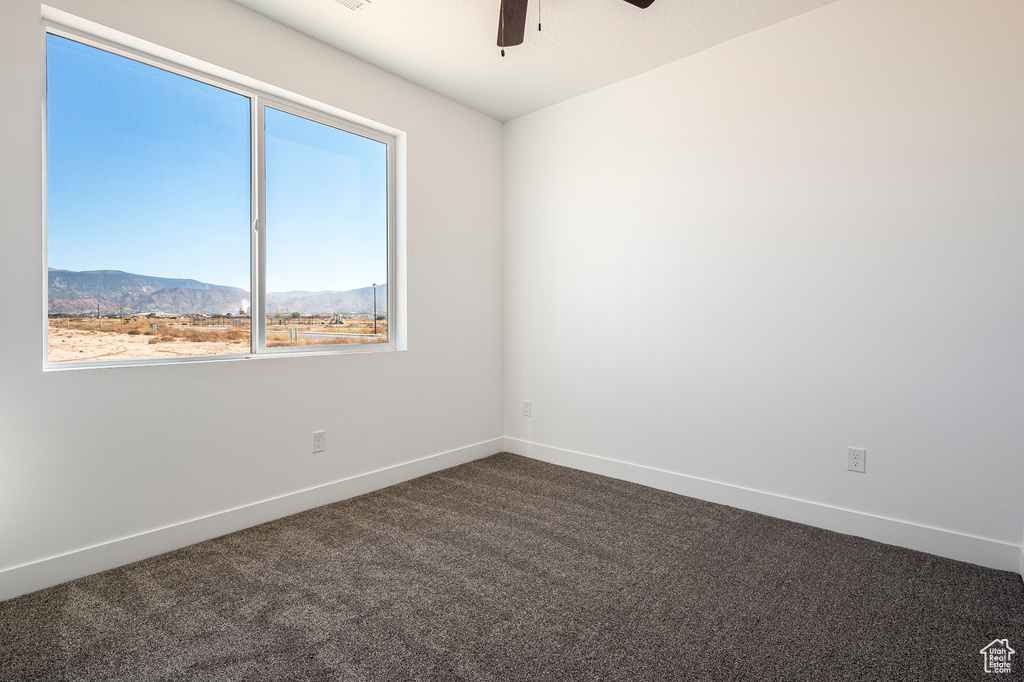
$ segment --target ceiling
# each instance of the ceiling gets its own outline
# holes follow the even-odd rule
[[[496,45],[500,0],[233,0],[242,5],[381,68],[502,121],[506,121],[659,66],[835,1],[831,0],[658,0],[644,11],[620,0],[530,0],[524,44],[506,49],[504,58]],[[543,31],[537,32],[538,8],[541,14]]]

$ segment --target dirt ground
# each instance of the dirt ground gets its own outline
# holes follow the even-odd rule
[[[48,337],[48,357],[50,362],[80,361],[115,358],[123,359],[134,358],[156,358],[249,353],[249,341],[225,342],[189,342],[178,339],[150,344],[154,336],[134,335],[101,331],[68,329],[50,327]]]

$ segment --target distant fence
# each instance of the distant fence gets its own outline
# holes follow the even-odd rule
[[[250,317],[244,317],[210,316],[200,316],[187,316],[187,322],[188,326],[216,326],[218,327],[229,326],[241,328],[248,328],[250,325]]]
[[[313,314],[309,315],[302,315],[295,317],[288,315],[277,317],[273,315],[267,315],[266,321],[268,326],[271,325],[288,326],[293,325],[323,325],[343,322],[344,316],[337,314]]]

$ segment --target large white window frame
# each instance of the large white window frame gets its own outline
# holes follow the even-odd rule
[[[277,357],[382,352],[405,349],[404,306],[404,257],[404,230],[400,229],[399,205],[404,205],[400,192],[404,191],[404,133],[316,101],[116,32],[43,6],[42,39],[44,87],[46,75],[46,35],[51,34],[246,97],[250,102],[251,228],[250,243],[251,339],[249,353],[136,359],[51,362],[48,357],[48,278],[46,194],[47,122],[45,95],[43,105],[43,306],[43,370],[56,370],[223,361]],[[266,185],[264,117],[267,106],[386,145],[387,193],[387,340],[383,342],[274,347],[266,347]]]

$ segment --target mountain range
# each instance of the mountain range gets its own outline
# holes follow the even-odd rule
[[[248,312],[250,296],[248,291],[240,288],[211,284],[189,279],[175,279],[134,274],[116,270],[74,271],[50,268],[48,272],[49,313],[119,312],[123,308],[125,312],[140,313],[158,312],[169,314],[238,314],[241,309]],[[345,291],[295,291],[268,293],[266,297],[266,313],[372,313],[374,309],[373,287],[364,287]],[[377,285],[376,308],[378,313],[387,313],[387,283]]]

